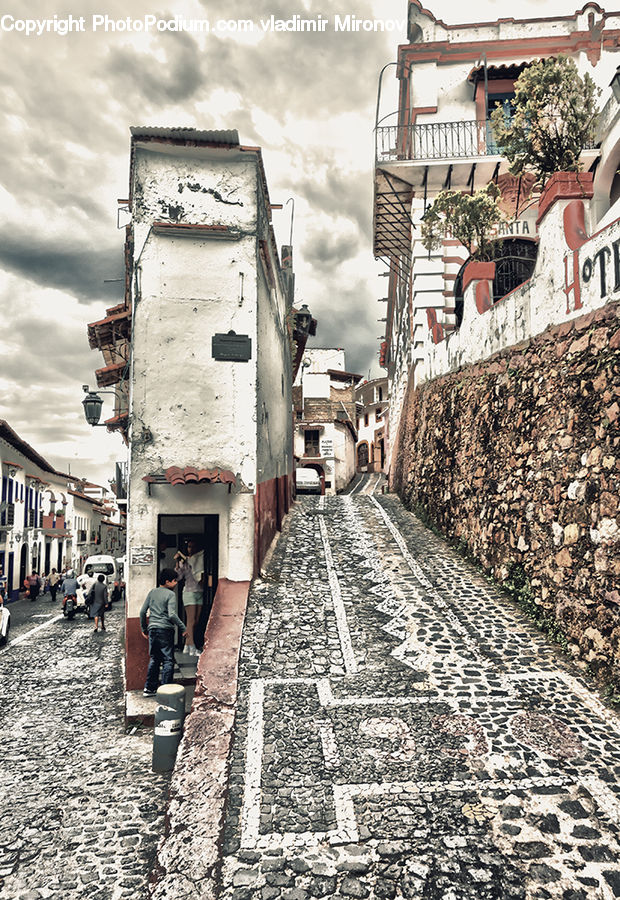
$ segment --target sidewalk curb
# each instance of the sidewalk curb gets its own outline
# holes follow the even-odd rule
[[[186,723],[171,781],[165,831],[150,878],[149,896],[156,900],[215,900],[220,858],[220,843],[228,781],[228,761],[236,708],[239,653],[250,582],[233,582],[221,578],[205,635],[205,646],[198,663],[194,701]]]

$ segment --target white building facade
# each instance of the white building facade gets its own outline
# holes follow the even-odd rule
[[[111,524],[114,540],[106,535],[105,519],[107,512],[97,500],[82,493],[82,483],[63,473],[59,472],[4,421],[0,419],[0,463],[2,474],[0,509],[0,564],[7,579],[7,592],[10,600],[17,600],[26,576],[35,571],[42,576],[48,575],[53,567],[59,572],[69,567],[79,570],[87,556],[99,551],[105,540],[115,556],[124,554],[125,530],[123,521]]]
[[[217,592],[248,589],[291,503],[293,468],[291,421],[292,354],[288,298],[271,223],[271,209],[260,150],[241,146],[236,132],[199,132],[188,129],[132,129],[130,188],[131,232],[129,266],[131,341],[129,424],[130,443],[127,581],[127,689],[132,690],[143,686],[149,650],[140,632],[139,611],[146,594],[155,585],[158,571],[190,537],[199,540],[205,552],[205,616]]]
[[[361,376],[346,371],[344,350],[337,348],[307,348],[297,375],[294,390],[295,421],[294,436],[294,452],[297,466],[313,468],[320,474],[322,493],[335,494],[346,487],[355,473],[355,448],[357,436],[356,424],[355,385],[361,380]]]
[[[361,383],[356,386],[355,392],[357,407],[357,428],[358,436],[356,448],[356,471],[361,472],[385,472],[387,449],[385,435],[385,422],[389,411],[388,394],[388,380],[386,376]]]
[[[582,152],[581,165],[589,187],[581,195],[593,196],[586,225],[590,235],[619,216],[620,178],[616,175],[620,158],[620,111],[610,85],[618,60],[614,50],[620,37],[620,15],[605,13],[595,2],[572,15],[524,20],[505,19],[482,24],[451,25],[439,20],[417,0],[409,0],[408,43],[398,48],[399,107],[391,122],[387,116],[376,129],[374,240],[376,256],[389,266],[388,310],[381,359],[389,378],[388,458],[395,446],[408,388],[442,372],[435,361],[457,345],[456,334],[464,323],[467,250],[457,241],[446,237],[440,250],[429,252],[422,246],[420,224],[423,214],[438,193],[445,188],[470,193],[494,181],[501,191],[500,205],[508,221],[498,229],[502,249],[491,276],[490,305],[494,306],[500,344],[506,347],[510,337],[497,304],[533,275],[539,252],[539,231],[543,210],[531,176],[513,177],[494,140],[488,117],[497,105],[507,106],[514,93],[514,82],[530,62],[562,53],[574,59],[581,74],[588,73],[602,90],[602,112],[595,146]],[[490,344],[475,329],[470,334],[471,349],[464,351],[464,332],[459,339],[461,364],[489,353]],[[572,313],[565,307],[546,316],[540,310],[540,321],[515,327],[514,335],[528,336]],[[562,264],[572,251],[566,244],[555,248]]]

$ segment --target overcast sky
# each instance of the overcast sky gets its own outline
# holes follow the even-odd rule
[[[405,42],[407,0],[180,0],[131,3],[131,19],[142,20],[148,13],[162,19],[252,20],[257,26],[252,33],[126,32],[93,28],[93,15],[126,20],[128,5],[117,0],[87,0],[73,6],[38,0],[5,4],[2,15],[19,20],[84,16],[84,32],[28,34],[9,30],[13,21],[6,17],[0,35],[1,128],[0,217],[0,415],[56,467],[104,483],[112,476],[114,460],[125,457],[122,441],[102,428],[90,429],[83,420],[81,384],[95,385],[93,371],[104,364],[100,354],[89,349],[85,327],[122,299],[122,231],[117,230],[117,199],[127,196],[130,125],[191,126],[203,129],[237,128],[242,142],[262,146],[272,203],[295,199],[293,244],[298,302],[307,302],[319,324],[314,346],[344,346],[349,370],[378,376],[377,353],[385,307],[376,301],[386,292],[382,266],[372,259],[372,206],[373,130],[378,75],[383,65],[396,58],[397,44]],[[574,12],[572,3],[519,0],[511,6],[491,0],[430,0],[429,9],[449,23]],[[270,17],[289,19],[295,14],[329,19],[324,33],[263,33],[259,20]],[[401,21],[403,28],[384,32],[335,32],[334,16]],[[291,204],[273,216],[279,245],[288,241]],[[383,114],[395,108],[394,67],[386,71]]]

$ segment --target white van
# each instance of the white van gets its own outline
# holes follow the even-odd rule
[[[296,490],[298,494],[303,493],[321,494],[321,480],[318,472],[314,468],[299,467],[295,469]]]
[[[114,557],[106,555],[94,555],[87,558],[84,564],[83,571],[83,575],[88,575],[96,577],[101,573],[105,575],[108,588],[111,589],[117,579],[117,565]]]

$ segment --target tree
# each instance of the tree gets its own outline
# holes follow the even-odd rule
[[[494,229],[504,218],[497,202],[500,192],[495,183],[491,183],[484,188],[470,194],[449,190],[440,192],[425,214],[421,226],[422,244],[429,250],[439,248],[447,231],[466,247],[471,257],[478,260],[493,260],[496,240],[493,235]]]
[[[600,91],[587,73],[581,78],[573,58],[560,55],[555,58],[536,61],[525,68],[515,83],[515,93],[512,115],[508,116],[502,107],[496,108],[490,116],[496,141],[511,164],[510,171],[517,176],[529,168],[543,184],[549,174],[559,171],[580,171],[580,153],[594,138],[597,117],[596,106]]]

